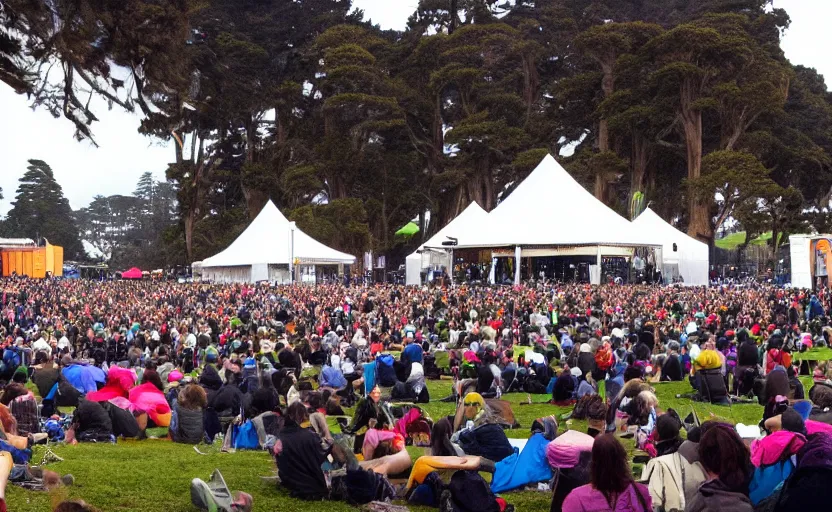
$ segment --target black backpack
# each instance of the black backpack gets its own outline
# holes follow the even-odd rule
[[[778,512],[821,510],[826,510],[832,502],[832,488],[829,484],[832,479],[832,435],[823,433],[810,436],[807,443],[803,448],[798,456],[797,467],[783,485],[774,510]]]
[[[452,477],[448,488],[451,492],[454,506],[454,512],[500,512],[500,507],[490,486],[476,471],[456,471]]]

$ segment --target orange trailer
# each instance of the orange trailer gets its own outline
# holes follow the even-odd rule
[[[48,244],[44,247],[21,247],[0,249],[0,259],[2,263],[2,276],[7,277],[15,274],[38,278],[44,278],[48,273],[54,276],[62,276],[63,266],[63,247]]]

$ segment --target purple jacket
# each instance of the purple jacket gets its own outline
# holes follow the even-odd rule
[[[603,494],[593,488],[591,484],[584,485],[573,490],[566,498],[562,507],[562,512],[652,512],[651,498],[648,489],[644,485],[636,483],[627,488],[617,499],[612,509]]]

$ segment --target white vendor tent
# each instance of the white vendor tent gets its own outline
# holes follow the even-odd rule
[[[442,246],[442,242],[447,241],[449,236],[457,239],[461,245],[479,223],[485,220],[488,214],[477,202],[472,202],[468,207],[449,223],[440,230],[417,250],[406,258],[406,285],[421,285],[421,270],[435,265],[440,265],[450,269],[450,256],[447,250]]]
[[[299,229],[282,214],[270,200],[246,229],[228,248],[216,255],[202,261],[201,266],[203,279],[219,282],[255,282],[265,280],[283,282],[291,281],[289,269],[295,264],[309,268],[319,265],[339,265],[355,263],[355,257],[330,248],[312,238]]]
[[[551,155],[547,155],[533,172],[509,194],[486,218],[479,222],[471,234],[460,240],[458,248],[491,248],[494,257],[512,257],[517,261],[524,257],[577,256],[595,257],[595,264],[590,267],[590,281],[598,285],[602,278],[601,263],[604,256],[632,258],[636,247],[661,247],[662,243],[653,234],[636,229],[630,222],[597,199],[571,176]],[[514,283],[520,283],[520,265],[515,264]]]
[[[639,231],[653,235],[663,244],[662,254],[663,262],[662,274],[665,279],[681,276],[685,284],[701,286],[708,284],[709,262],[709,249],[708,245],[693,238],[675,228],[648,207],[632,223]]]
[[[568,246],[623,246],[628,247],[661,245],[653,236],[635,229],[630,222],[597,199],[571,176],[551,155],[547,155],[533,172],[521,183],[482,221],[478,224],[476,232],[460,241],[459,247]]]

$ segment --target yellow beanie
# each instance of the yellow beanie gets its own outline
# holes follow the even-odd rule
[[[465,395],[463,402],[465,404],[471,404],[475,403],[482,407],[484,406],[484,398],[478,393],[472,392]]]
[[[714,350],[703,350],[699,355],[695,362],[697,368],[705,370],[720,368],[722,363],[718,353]]]

